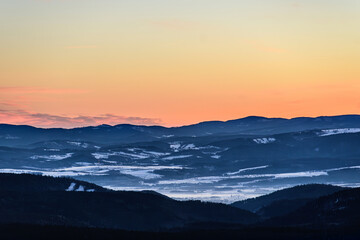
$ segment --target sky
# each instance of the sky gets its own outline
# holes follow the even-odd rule
[[[360,114],[360,0],[127,0],[0,0],[0,123],[25,124],[41,127],[75,127],[91,125],[128,123],[150,125],[179,126],[207,120],[228,120],[252,115],[289,118],[301,116],[315,116],[349,114]]]

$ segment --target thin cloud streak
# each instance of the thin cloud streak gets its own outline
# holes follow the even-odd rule
[[[76,116],[63,116],[50,114],[38,113],[32,113],[25,110],[19,109],[9,109],[5,106],[0,108],[0,123],[14,124],[19,125],[29,125],[39,127],[48,128],[57,127],[64,128],[68,128],[90,126],[94,126],[104,124],[114,125],[128,123],[126,124],[145,125],[158,125],[162,123],[161,119],[149,118],[121,116],[116,115],[112,114],[103,114],[95,116],[86,116],[82,115]]]
[[[0,95],[5,96],[12,96],[11,101],[6,97],[3,99],[0,98],[0,123],[14,124],[19,125],[29,125],[38,127],[49,128],[55,127],[68,128],[99,125],[104,124],[115,125],[124,123],[140,125],[158,125],[163,122],[160,119],[129,116],[121,116],[113,114],[102,114],[93,116],[85,115],[80,115],[76,116],[52,114],[34,112],[27,110],[30,107],[25,104],[21,104],[17,101],[14,101],[15,97],[18,98],[27,95],[35,94],[37,96],[41,94],[44,95],[54,95],[81,94],[86,93],[89,91],[81,89],[61,88],[19,87],[0,87]]]

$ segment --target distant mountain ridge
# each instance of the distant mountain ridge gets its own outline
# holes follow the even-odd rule
[[[312,118],[310,117],[301,117],[289,119],[281,118],[269,118],[254,116],[247,117],[239,119],[226,121],[209,121],[185,126],[168,128],[160,126],[149,126],[125,124],[121,124],[113,126],[105,125],[93,126],[69,129],[55,128],[44,129],[25,125],[20,125],[0,124],[0,145],[9,146],[27,144],[43,141],[62,139],[85,141],[102,141],[106,143],[117,142],[117,143],[126,142],[149,141],[176,136],[205,136],[217,134],[224,135],[242,134],[247,135],[267,135],[302,131],[319,129],[342,128],[360,128],[360,115],[339,115],[341,116],[319,117]]]

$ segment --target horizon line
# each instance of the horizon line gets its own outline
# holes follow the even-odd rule
[[[112,124],[114,125],[108,124],[90,125],[86,125],[78,127],[68,127],[70,128],[62,127],[38,127],[33,125],[23,124],[14,124],[2,122],[0,122],[0,125],[20,126],[24,126],[31,127],[39,129],[65,129],[67,130],[84,128],[97,127],[105,126],[112,127],[124,125],[138,126],[145,127],[159,127],[171,129],[171,128],[175,128],[186,127],[200,124],[204,123],[217,122],[225,123],[227,122],[239,120],[243,120],[249,118],[275,119],[290,120],[304,118],[314,119],[319,118],[326,118],[350,116],[359,116],[360,118],[360,113],[358,114],[350,114],[330,115],[310,116],[303,116],[287,118],[285,117],[267,117],[259,115],[251,115],[244,117],[237,118],[225,120],[206,120],[190,124],[181,125],[175,126],[170,126],[168,127],[163,125],[159,125],[153,124],[155,125],[137,124],[126,123]]]

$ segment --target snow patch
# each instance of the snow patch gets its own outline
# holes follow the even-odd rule
[[[178,152],[181,146],[181,144],[176,142],[170,144],[170,148],[175,152]]]
[[[158,157],[170,155],[170,153],[165,153],[153,151],[144,150],[139,148],[128,148],[127,150],[135,153],[139,154],[139,153],[145,156],[152,157]]]
[[[183,150],[199,150],[199,148],[194,145],[196,144],[194,144],[190,143],[192,144],[187,144],[183,146],[182,147]]]
[[[130,170],[124,170],[120,172],[123,174],[130,175],[135,177],[140,178],[147,180],[152,179],[161,178],[161,175],[153,173],[153,172],[154,171],[145,169],[139,170],[134,170],[128,169]]]
[[[92,156],[96,159],[100,160],[101,159],[107,159],[111,156],[117,156],[129,158],[134,159],[147,159],[151,157],[155,157],[155,158],[163,156],[169,155],[169,153],[164,153],[152,151],[146,151],[141,149],[133,148],[126,149],[132,153],[124,152],[100,152],[92,153]]]
[[[162,185],[183,184],[211,184],[230,179],[265,179],[263,178],[272,179],[297,178],[304,177],[310,177],[327,176],[328,172],[325,170],[323,171],[312,171],[298,172],[290,173],[268,174],[261,174],[239,175],[217,176],[211,176],[197,177],[185,179],[175,180],[163,180],[158,182],[158,184]]]
[[[332,129],[322,130],[321,133],[317,134],[320,136],[326,136],[342,134],[354,133],[358,133],[360,132],[360,128],[345,128],[341,129]]]
[[[68,171],[59,171],[53,170],[55,171],[47,170],[37,170],[19,169],[0,169],[0,173],[22,174],[30,174],[47,176],[58,177],[72,177],[89,175],[88,173],[84,173]],[[96,175],[98,174],[94,174],[92,175]]]
[[[80,192],[84,192],[85,190],[84,186],[80,185],[75,191]]]
[[[64,155],[39,155],[31,156],[30,158],[34,160],[41,159],[45,159],[47,161],[57,161],[66,159],[72,157],[73,153],[67,153]]]
[[[192,157],[192,155],[179,155],[177,156],[171,156],[163,158],[161,159],[164,160],[169,160],[180,159]]]
[[[71,183],[70,186],[65,190],[68,191],[74,191],[76,184],[77,183]]]
[[[276,139],[274,138],[256,138],[258,139],[253,139],[254,142],[258,144],[268,144],[276,141]]]
[[[44,151],[57,152],[61,151],[59,150],[61,149],[44,149]]]
[[[159,178],[163,176],[154,173],[154,171],[161,170],[172,170],[183,169],[183,166],[161,166],[157,165],[149,166],[140,166],[118,165],[93,165],[91,166],[75,166],[66,168],[52,169],[38,169],[40,170],[32,169],[0,169],[0,173],[27,174],[36,174],[45,176],[62,177],[88,176],[100,176],[107,175],[109,171],[117,171],[122,174],[131,175],[138,178],[146,179],[150,179]]]
[[[84,148],[88,148],[89,144],[85,143],[78,142],[74,142],[68,141],[67,143],[71,145]]]
[[[162,135],[162,136],[158,138],[170,138],[175,136],[173,135]]]
[[[197,150],[206,149],[210,149],[214,148],[219,149],[218,147],[210,146],[201,147],[197,147],[194,143],[181,144],[181,142],[171,142],[173,143],[169,143],[172,150],[172,151],[177,152],[185,150]]]
[[[145,159],[150,157],[149,155],[141,153],[135,154],[135,153],[117,152],[110,152],[106,153],[92,153],[93,157],[99,160],[100,159],[107,159],[111,156],[120,156],[129,158],[134,159]]]
[[[103,159],[108,159],[110,155],[111,156],[114,154],[108,153],[92,153],[92,156],[96,159],[98,160]]]
[[[155,157],[158,157],[170,155],[170,153],[164,153],[152,151],[143,151],[143,152],[151,155]]]
[[[241,169],[235,172],[227,173],[227,175],[234,175],[238,174],[242,172],[254,170],[267,168],[269,166],[267,165],[263,166],[262,166],[247,168]]]
[[[117,164],[117,161],[116,161],[102,160],[102,162],[113,164]]]

